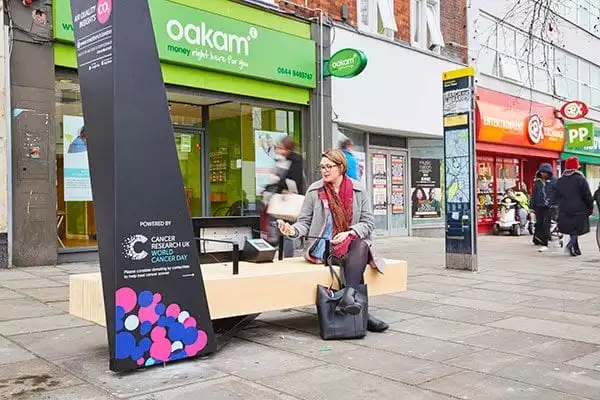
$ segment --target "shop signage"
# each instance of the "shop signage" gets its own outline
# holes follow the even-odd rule
[[[186,210],[187,204],[160,66],[147,0],[123,1],[99,0],[71,0],[73,13],[79,74],[98,238],[100,266],[110,354],[110,370],[121,372],[214,352],[216,345],[190,217]]]
[[[590,147],[594,145],[594,126],[592,122],[586,123],[571,123],[565,128],[566,132],[567,140],[567,147],[572,148],[583,148]]]
[[[560,112],[563,117],[569,119],[574,120],[583,118],[587,115],[589,110],[588,106],[584,103],[580,101],[571,101],[564,104],[561,108]]]
[[[368,60],[365,54],[359,50],[350,48],[346,48],[338,51],[329,59],[327,68],[330,76],[333,76],[339,78],[351,78],[360,74],[367,67]]]
[[[163,62],[184,65],[195,68],[208,69],[296,86],[310,88],[316,87],[316,57],[314,41],[259,26],[259,21],[250,23],[207,12],[165,0],[149,0],[155,37],[158,46],[159,56]],[[73,43],[73,27],[67,0],[54,0],[54,34],[56,40]]]
[[[475,155],[474,78],[475,72],[472,67],[444,73],[442,78],[443,100],[444,158],[444,195],[446,211],[446,268],[477,271],[477,265],[475,187]],[[422,181],[428,183],[431,187],[435,186],[435,175],[436,165],[430,164],[425,160],[420,171],[414,171],[419,174]]]
[[[481,88],[477,88],[478,97],[476,110],[477,134],[477,141],[482,142],[560,152],[564,149],[565,139],[564,125],[561,120],[556,118],[553,107],[537,103]]]

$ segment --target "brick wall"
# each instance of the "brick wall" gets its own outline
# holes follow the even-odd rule
[[[309,17],[318,17],[318,12],[309,12],[304,9],[305,2],[311,9],[321,9],[334,21],[346,23],[355,27],[357,26],[357,0],[306,0],[288,0],[299,5],[298,7],[288,3],[280,2],[280,8],[298,15]],[[441,0],[441,27],[445,42],[453,42],[462,45],[466,45],[466,0]],[[397,40],[406,43],[410,43],[410,14],[411,0],[394,0],[395,16],[398,30],[395,36]],[[442,51],[442,55],[451,59],[458,61],[466,62],[466,50],[460,47],[452,46],[447,46]],[[345,22],[342,18],[342,5],[348,6],[348,18]]]

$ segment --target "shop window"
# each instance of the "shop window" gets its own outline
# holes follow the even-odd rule
[[[585,172],[592,194],[600,187],[600,166],[596,165],[586,164],[585,167]],[[593,217],[597,219],[599,217],[598,212],[598,208],[600,205],[596,205],[594,208],[594,212]]]
[[[440,4],[439,0],[413,0],[411,4],[411,40],[413,45],[416,46],[439,52],[440,48],[445,46],[445,44],[441,29],[440,12]]]
[[[494,199],[495,195],[494,190],[494,159],[491,157],[483,157],[479,156],[477,159],[477,214],[479,223],[489,223],[493,222],[494,216]]]
[[[395,19],[394,4],[394,0],[357,0],[358,18],[359,29],[367,32],[376,33],[389,38],[393,40],[395,32],[398,30]]]

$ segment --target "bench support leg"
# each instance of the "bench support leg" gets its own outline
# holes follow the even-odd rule
[[[233,337],[240,331],[253,322],[260,314],[253,314],[249,315],[227,318],[212,321],[213,323],[214,330],[217,336],[217,351],[221,350],[224,346],[228,344]]]

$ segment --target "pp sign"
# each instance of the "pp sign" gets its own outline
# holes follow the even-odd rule
[[[567,133],[568,147],[573,148],[582,148],[592,146],[594,142],[594,134],[593,123],[578,123],[576,124],[569,124],[566,128]]]

